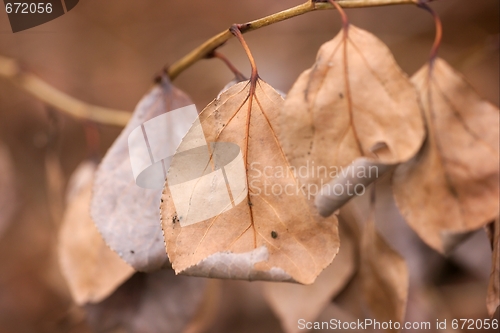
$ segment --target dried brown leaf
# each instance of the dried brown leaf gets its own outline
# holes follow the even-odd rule
[[[299,186],[289,169],[289,165],[282,150],[276,127],[283,100],[279,93],[259,78],[254,85],[249,81],[238,83],[223,93],[200,113],[200,121],[207,143],[231,142],[239,146],[246,171],[241,172],[246,186],[241,193],[241,202],[231,209],[199,223],[183,226],[178,221],[187,217],[177,215],[170,188],[173,184],[166,186],[162,198],[162,222],[168,254],[174,268],[179,273],[191,275],[252,280],[295,281],[306,284],[312,283],[322,270],[331,263],[338,249],[337,219],[333,217],[327,220],[319,217],[303,192],[297,190]],[[208,193],[202,197],[198,207],[192,207],[194,212],[212,207],[212,195]],[[167,178],[173,170],[190,169],[190,165],[174,157]],[[179,147],[180,152],[192,147],[191,133],[199,129],[192,128]],[[283,177],[268,177],[262,172],[265,167],[272,170],[283,170]],[[273,186],[283,191],[274,195],[269,191]],[[291,189],[288,195],[283,192],[285,188]]]
[[[263,290],[265,296],[272,309],[280,319],[284,331],[288,333],[295,333],[301,331],[297,324],[300,318],[308,322],[315,321],[325,308],[331,301],[345,286],[350,280],[356,269],[356,255],[357,241],[341,222],[339,227],[340,235],[342,242],[339,252],[334,261],[321,273],[313,284],[305,286],[301,285],[282,283],[278,284],[274,283],[264,283]]]
[[[459,73],[450,67],[444,60],[436,59],[432,71],[427,64],[411,78],[420,93],[424,107],[428,128],[428,136],[420,152],[413,159],[397,168],[393,178],[393,185],[396,202],[406,220],[416,233],[430,246],[443,253],[448,252],[456,243],[455,238],[461,234],[480,228],[497,216],[499,209],[499,109],[480,98]]]
[[[173,86],[165,76],[162,82],[154,87],[139,103],[129,123],[108,151],[97,171],[91,207],[91,215],[107,244],[135,269],[141,271],[153,271],[168,265],[168,258],[165,251],[161,228],[159,224],[159,204],[162,190],[145,189],[136,185],[133,174],[129,157],[128,136],[133,130],[148,120],[167,112],[182,107],[193,104],[187,95]]]
[[[404,72],[399,68],[387,46],[372,34],[350,24],[346,39],[343,31],[320,48],[314,66],[302,73],[288,94],[281,119],[282,123],[286,130],[281,132],[283,145],[291,164],[295,166],[303,166],[314,160],[316,167],[345,167],[359,157],[366,157],[385,164],[393,164],[408,160],[417,152],[424,137],[424,128],[417,92]]]
[[[386,243],[382,236],[380,236],[376,228],[373,218],[370,218],[364,228],[361,244],[361,255],[360,272],[364,296],[370,310],[378,321],[383,322],[403,322],[405,313],[408,295],[409,279],[408,270],[404,259]],[[392,330],[388,329],[387,332],[399,332],[395,329]]]
[[[17,206],[16,203],[16,191],[14,167],[9,153],[6,146],[0,141],[0,236],[10,222]]]
[[[493,246],[492,263],[491,272],[488,289],[487,300],[487,308],[489,314],[492,318],[500,307],[500,217],[497,217],[493,225],[494,232],[492,244]]]
[[[67,198],[67,205],[59,234],[58,252],[61,270],[67,281],[73,298],[77,304],[94,303],[99,302],[108,296],[133,274],[134,270],[106,245],[90,216],[90,204],[93,180],[96,168],[96,164],[92,162],[84,162],[76,170],[70,179]]]
[[[175,276],[173,269],[166,269],[149,274],[141,273],[136,273],[109,297],[100,303],[86,306],[89,324],[97,333],[121,330],[131,333],[178,333],[183,331],[195,316],[203,298],[207,280],[203,279],[183,276]]]

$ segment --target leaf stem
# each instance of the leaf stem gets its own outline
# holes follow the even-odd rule
[[[439,49],[441,44],[443,32],[441,19],[440,18],[438,14],[427,4],[428,1],[419,0],[419,2],[417,6],[427,11],[432,15],[435,22],[436,32],[435,40],[430,53],[430,59],[431,65],[433,64],[438,54]]]
[[[339,12],[341,16],[343,24],[344,34],[347,34],[348,27],[349,25],[349,21],[347,16],[345,12],[342,8],[338,3],[338,1],[334,0],[329,0],[329,1]]]
[[[128,112],[101,107],[88,104],[62,92],[31,73],[24,71],[15,60],[0,56],[0,76],[5,78],[31,94],[42,102],[76,118],[88,120],[102,124],[119,126],[124,127],[132,115]],[[307,2],[280,12],[243,24],[238,25],[241,34],[251,31],[307,13],[318,10],[326,10],[334,8],[327,0],[308,0]],[[233,36],[229,28],[209,39],[169,67],[166,71],[168,75],[172,80],[199,60],[206,58]],[[353,8],[422,3],[418,0],[336,0],[341,8]]]
[[[231,62],[226,56],[221,53],[217,51],[215,51],[206,58],[217,58],[221,60],[229,69],[235,76],[236,81],[239,82],[247,80],[247,79]]]
[[[235,25],[231,26],[230,31],[238,40],[241,44],[244,49],[247,56],[250,62],[251,66],[251,79],[250,79],[253,83],[258,77],[258,72],[256,64],[252,54],[247,44],[242,35],[241,30],[242,27],[238,25]]]
[[[184,71],[198,61],[205,58],[215,50],[229,40],[233,36],[229,28],[212,37],[170,66],[166,70],[169,77],[173,80]],[[277,13],[246,23],[238,25],[242,34],[301,15],[318,10],[328,10],[334,8],[332,4],[328,2],[320,2],[316,0],[310,0],[302,4]],[[341,8],[354,8],[378,6],[409,4],[417,5],[419,0],[338,0],[337,2]]]

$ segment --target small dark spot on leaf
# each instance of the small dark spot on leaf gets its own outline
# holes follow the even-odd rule
[[[271,233],[271,237],[274,239],[275,239],[279,236],[278,235],[276,231],[272,231]]]

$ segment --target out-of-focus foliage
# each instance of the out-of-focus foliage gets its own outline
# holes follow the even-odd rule
[[[175,316],[173,331],[218,333],[231,332],[293,332],[294,328],[286,312],[310,313],[310,320],[353,320],[381,315],[374,311],[366,312],[363,290],[370,289],[362,273],[351,276],[354,262],[343,266],[346,281],[333,281],[326,295],[311,289],[303,289],[304,300],[314,296],[316,302],[303,301],[288,311],[280,302],[287,302],[286,290],[276,296],[265,290],[273,286],[237,281],[224,281],[215,286],[200,278],[175,277],[171,269],[150,275],[137,273],[102,302],[82,308],[75,305],[57,261],[57,237],[62,221],[62,208],[68,213],[71,206],[62,207],[62,190],[73,171],[88,155],[84,130],[80,122],[45,107],[5,81],[0,80],[0,140],[8,146],[16,172],[15,182],[19,193],[15,198],[18,210],[0,236],[0,332],[80,332],[138,330],[142,332],[159,330],[168,325],[164,320]],[[196,0],[187,5],[183,1],[83,1],[68,14],[44,25],[12,35],[4,13],[0,13],[0,54],[18,59],[43,79],[71,95],[94,104],[131,110],[151,85],[152,78],[165,64],[171,63],[212,35],[236,22],[244,22],[298,4],[294,1],[271,2],[260,0],[250,2],[220,1],[216,3]],[[393,257],[389,247],[400,253],[407,263],[410,279],[405,320],[431,320],[460,318],[482,319],[488,316],[485,302],[491,263],[491,251],[484,232],[480,230],[461,244],[446,258],[431,250],[404,223],[391,197],[389,184],[386,180],[377,186],[374,224],[389,244],[377,247],[370,255],[382,253],[378,256],[365,256],[361,264],[383,262],[384,254]],[[457,70],[463,73],[481,96],[498,106],[499,77],[498,1],[456,0],[434,2],[433,6],[443,19],[445,34],[440,54]],[[300,73],[314,62],[318,48],[340,28],[340,21],[330,12],[314,12],[245,36],[259,65],[259,73],[274,87],[287,92]],[[411,74],[426,62],[434,31],[433,23],[426,13],[410,5],[348,10],[350,22],[377,35],[387,45],[404,71]],[[179,77],[175,84],[191,96],[201,110],[233,76],[218,60],[207,60],[199,63]],[[247,68],[247,61],[236,42],[231,40],[223,50],[239,68]],[[122,130],[99,125],[101,156]],[[359,260],[359,235],[344,238],[350,245],[341,246],[337,260],[348,257],[352,249],[355,259]],[[494,277],[498,269],[493,270],[488,300],[490,314],[494,311],[498,290]],[[365,195],[351,203],[354,212],[366,217],[369,210]],[[339,222],[355,225],[365,220],[351,217]],[[382,238],[365,237],[364,248]],[[498,240],[498,218],[495,233]],[[3,193],[0,188],[0,208]],[[324,283],[320,274],[318,282]]]

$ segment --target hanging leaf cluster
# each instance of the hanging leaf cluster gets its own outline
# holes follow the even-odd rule
[[[86,305],[94,326],[105,332],[106,325],[144,332],[159,332],[164,315],[174,321],[176,333],[204,309],[203,298],[211,290],[204,279],[177,277],[173,274],[223,279],[262,280],[262,292],[288,332],[296,332],[298,319],[314,320],[334,297],[356,278],[364,294],[368,310],[379,320],[403,322],[408,298],[409,275],[405,260],[378,232],[373,216],[366,220],[341,217],[348,209],[343,204],[354,195],[334,192],[348,184],[366,186],[386,174],[390,178],[395,201],[409,226],[430,247],[441,253],[449,253],[468,233],[490,225],[495,254],[488,296],[488,309],[492,316],[498,306],[498,237],[499,191],[499,109],[479,97],[458,72],[442,59],[434,57],[410,78],[399,66],[387,46],[373,34],[350,24],[345,20],[343,29],[331,40],[321,46],[313,65],[299,76],[286,96],[260,78],[253,56],[236,26],[232,30],[248,55],[253,70],[249,80],[240,75],[203,109],[189,130],[171,138],[180,142],[175,154],[164,169],[165,183],[162,191],[138,188],[133,175],[128,141],[132,131],[154,118],[193,104],[187,95],[175,87],[165,75],[139,103],[130,122],[98,166],[89,162],[81,166],[73,177],[59,243],[60,262],[75,302]],[[147,309],[172,306],[159,296],[193,301],[181,302],[182,316],[159,312],[155,319],[144,313]],[[352,170],[373,166],[377,176],[355,173],[351,176],[343,175],[341,170]],[[121,306],[125,312],[138,314],[129,318],[119,314]],[[124,298],[130,298],[133,306],[120,305]],[[183,295],[178,295],[175,288],[181,288]],[[376,307],[382,301],[386,307]]]

